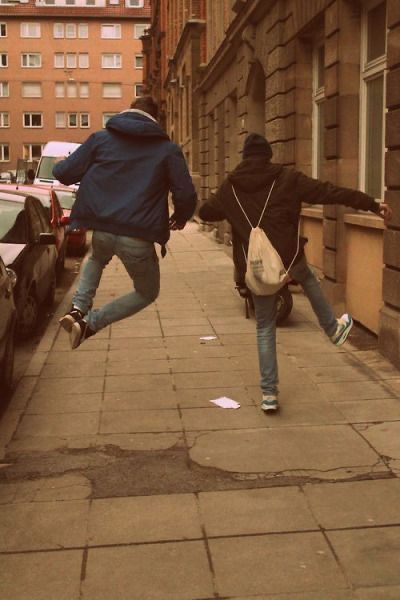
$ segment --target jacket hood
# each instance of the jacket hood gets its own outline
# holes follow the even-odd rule
[[[228,177],[229,181],[237,188],[250,193],[255,192],[272,184],[272,182],[281,172],[284,166],[277,164],[273,164],[266,160],[265,157],[250,157],[239,163],[232,173]]]
[[[117,114],[109,119],[106,125],[107,129],[132,137],[147,137],[169,139],[169,137],[157,122],[145,114],[145,113],[134,110],[128,110]]]

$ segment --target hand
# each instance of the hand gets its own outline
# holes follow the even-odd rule
[[[184,227],[186,223],[177,223],[174,216],[171,216],[169,220],[169,229],[172,230],[182,230]]]
[[[386,225],[391,219],[392,217],[392,210],[390,206],[386,203],[380,203],[379,208],[379,210],[377,214],[383,218]]]

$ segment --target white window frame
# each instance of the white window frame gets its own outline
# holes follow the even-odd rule
[[[144,0],[125,0],[125,7],[128,8],[143,8],[144,6]]]
[[[37,68],[41,68],[42,64],[42,58],[41,53],[37,52],[26,52],[21,54],[21,67],[24,68],[34,69]],[[35,57],[39,59],[38,64],[34,65],[33,64],[29,64],[30,60],[34,57]],[[27,64],[24,64],[24,59],[26,59]]]
[[[117,112],[111,113],[107,112],[102,114],[102,122],[103,128],[105,128],[108,121],[111,118],[117,114],[118,114]]]
[[[57,22],[53,24],[53,38],[56,39],[63,39],[65,36],[65,24],[60,22]]]
[[[114,99],[118,99],[122,97],[122,86],[120,82],[106,82],[102,84],[102,96],[103,98]],[[105,93],[107,89],[111,89],[111,86],[115,86],[115,90],[117,91],[118,89],[119,93],[120,94],[106,95]]]
[[[72,112],[67,114],[67,127],[70,128],[74,128],[74,129],[78,128],[79,118],[79,113],[75,112]],[[75,125],[71,125],[71,120],[74,116],[76,120],[76,124]]]
[[[66,69],[76,69],[77,67],[78,62],[78,58],[76,53],[68,52],[65,55],[65,65]]]
[[[146,30],[150,27],[150,24],[140,23],[141,24],[136,23],[135,25],[134,23],[134,28],[133,37],[138,40],[144,35]],[[142,30],[143,29],[142,33],[138,34],[138,29]]]
[[[65,58],[64,53],[55,53],[54,56],[54,68],[60,68],[64,69],[65,67]]]
[[[7,111],[1,111],[0,114],[0,128],[9,128],[10,126],[10,113]]]
[[[20,25],[20,37],[23,38],[41,38],[41,24],[36,22],[22,22]]]
[[[88,112],[84,112],[79,114],[79,127],[82,128],[90,128],[90,115]],[[86,117],[87,117],[87,125],[84,125],[83,122],[83,118]]]
[[[7,143],[2,143],[4,142],[0,143],[0,162],[10,162],[10,145]],[[5,151],[7,151],[7,157],[5,157]]]
[[[76,39],[77,37],[77,27],[76,23],[66,23],[65,26],[65,38],[68,39]]]
[[[55,115],[55,128],[66,128],[66,113],[64,112],[56,112]]]
[[[1,22],[0,23],[0,38],[4,38],[8,37],[7,23]],[[3,29],[4,31],[4,36],[3,33]]]
[[[89,37],[89,27],[87,23],[78,23],[78,28],[77,26],[78,34],[78,38],[81,39],[88,39]]]
[[[66,97],[69,98],[77,98],[78,96],[78,83],[74,81],[68,81],[66,84]]]
[[[104,39],[121,39],[122,37],[122,29],[121,24],[101,24],[101,38]],[[113,34],[115,35],[105,35],[103,34],[107,31],[115,33]]]
[[[41,82],[34,82],[30,81],[28,82],[21,82],[21,96],[24,98],[41,98],[42,96],[42,87]],[[25,90],[25,86],[33,85],[38,86],[37,88],[39,92],[38,94],[31,95],[27,95]]]
[[[144,89],[144,85],[143,82],[138,82],[134,84],[134,96],[137,98],[142,96],[143,94],[144,93],[138,95],[137,92],[137,87],[140,86]]]
[[[82,69],[86,69],[89,68],[89,54],[87,53],[79,53],[78,56],[78,67]]]
[[[144,66],[143,65],[144,57],[143,53],[136,53],[134,59],[134,65],[135,69],[142,70],[143,70]],[[137,60],[138,58],[141,59],[142,64],[139,67],[137,64]]]
[[[36,0],[36,6],[60,6],[83,7],[92,7],[97,8],[106,6],[106,0]],[[26,0],[18,0],[21,2]]]
[[[368,12],[383,2],[380,0],[371,0],[362,7],[361,22],[361,46],[360,69],[360,99],[359,154],[360,158],[359,181],[359,187],[362,191],[366,191],[367,158],[366,154],[367,150],[367,93],[368,83],[374,79],[383,76],[383,100],[382,127],[382,153],[381,176],[381,194],[378,200],[384,198],[385,148],[385,133],[386,93],[387,53],[387,48],[385,54],[367,63],[368,27]],[[386,17],[387,15],[387,2],[386,4]]]
[[[0,55],[1,60],[0,61],[0,68],[7,68],[8,66],[8,53],[6,52],[1,52]],[[5,64],[2,64],[3,58],[4,56],[5,58]]]
[[[103,53],[101,57],[101,67],[104,69],[118,69],[122,68],[122,55],[119,53]],[[113,64],[108,65],[106,64],[108,61]]]
[[[6,81],[0,81],[0,97],[9,97],[9,83]]]
[[[27,143],[23,144],[23,159],[29,161],[27,162],[31,162],[34,160],[39,160],[40,157],[42,153],[44,147],[44,143]],[[35,146],[40,147],[40,151],[37,155],[33,155],[32,151],[33,147],[37,147]]]
[[[43,128],[43,114],[40,112],[24,112],[22,116],[22,124],[23,128],[35,128],[33,129],[39,128]],[[39,116],[40,116],[40,125],[33,125],[32,123],[34,115]],[[26,117],[30,117],[29,118],[30,123],[26,125]]]
[[[56,81],[55,84],[55,98],[65,98],[65,83],[63,82]]]
[[[80,82],[79,85],[79,97],[82,98],[89,98],[89,82]]]
[[[316,43],[313,49],[312,68],[313,77],[312,78],[312,177],[317,178],[321,177],[320,168],[321,163],[324,158],[324,144],[320,145],[321,111],[321,106],[325,101],[325,85],[319,86],[318,83],[320,50],[324,45],[323,41],[319,43]]]

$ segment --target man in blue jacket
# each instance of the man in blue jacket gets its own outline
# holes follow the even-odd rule
[[[107,122],[106,129],[93,134],[67,158],[57,163],[52,172],[57,179],[65,185],[81,182],[71,214],[70,228],[93,229],[92,254],[83,269],[70,311],[59,320],[62,327],[70,333],[71,348],[76,348],[86,339],[111,323],[135,314],[153,302],[159,294],[160,278],[158,259],[154,245],[155,241],[162,246],[161,255],[165,256],[165,245],[169,238],[170,229],[182,229],[194,213],[197,197],[182,151],[177,144],[173,143],[157,122],[157,106],[150,96],[142,96],[132,103],[131,108],[114,116]],[[116,299],[100,308],[92,310],[92,305],[104,268],[114,255],[119,257],[134,283],[134,291]],[[174,214],[169,218],[168,195],[171,190]]]

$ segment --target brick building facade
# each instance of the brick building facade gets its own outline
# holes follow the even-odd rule
[[[391,204],[394,218],[386,229],[379,217],[341,207],[308,206],[306,197],[302,214],[302,232],[310,239],[306,249],[308,260],[323,276],[323,286],[338,313],[346,307],[362,325],[378,335],[380,351],[400,367],[400,2],[396,0],[224,0],[217,2],[202,0],[201,9],[207,49],[200,46],[200,57],[183,51],[191,45],[184,26],[174,32],[175,53],[169,59],[174,67],[164,72],[165,78],[160,82],[169,114],[166,124],[190,157],[199,153],[198,162],[192,159],[191,165],[198,180],[201,199],[205,199],[240,159],[240,150],[247,132],[255,131],[266,135],[273,146],[274,160],[339,185],[357,188]],[[192,80],[187,110],[176,111],[176,83],[185,84],[182,72]],[[184,122],[190,110],[199,115],[199,123],[188,130]],[[185,6],[184,0],[169,1],[169,6]]]
[[[141,37],[151,21],[149,0],[77,0],[25,0],[18,3],[0,0],[0,171],[16,169],[17,159],[24,159],[30,164],[39,158],[44,144],[50,140],[82,142],[93,132],[102,128],[110,116],[128,107],[134,97],[142,94],[143,80],[143,50]]]

